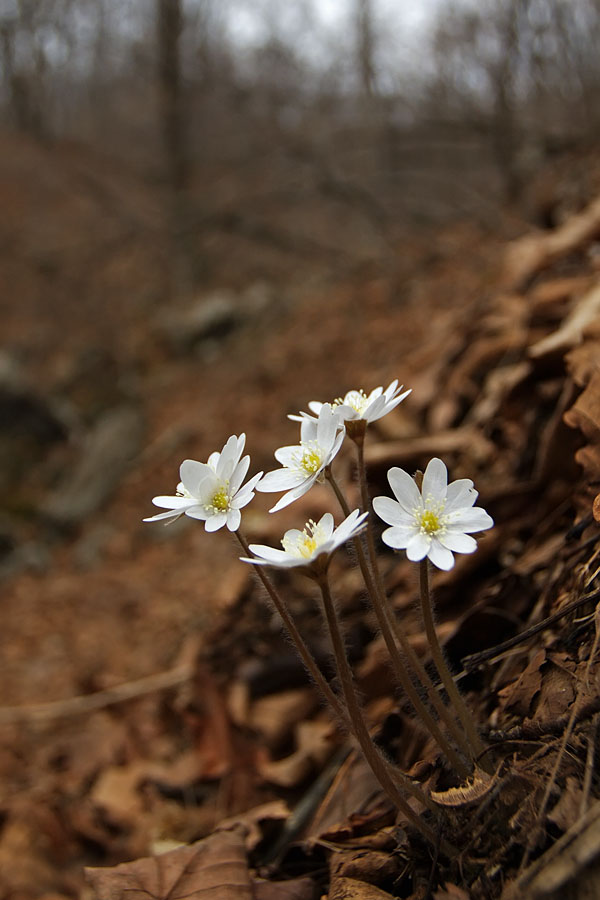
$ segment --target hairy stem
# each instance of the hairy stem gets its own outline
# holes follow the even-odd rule
[[[380,590],[373,577],[372,569],[378,574],[377,561],[372,559],[371,569],[369,568],[361,539],[357,536],[353,541],[359,564],[392,664],[394,674],[408,697],[423,725],[427,729],[459,776],[466,778],[469,774],[469,769],[442,733],[437,723],[421,699],[403,660],[393,636],[390,621],[394,621],[392,613],[385,609],[385,591]],[[327,476],[345,515],[349,515],[350,510],[341,490],[330,471]],[[404,652],[418,672],[414,660],[418,658],[405,636],[396,632]],[[441,699],[419,660],[418,664],[426,677],[421,679],[427,687],[427,681],[437,701],[446,711]]]
[[[420,563],[420,584],[421,606],[426,635],[435,665],[453,707],[463,724],[474,758],[480,757],[484,753],[485,748],[479,735],[474,721],[455,683],[451,673],[446,664],[441,646],[438,639],[433,617],[429,585],[428,561],[426,557]],[[482,763],[482,767],[491,771],[490,765],[487,761]]]
[[[354,438],[357,449],[357,461],[363,511],[369,510],[371,514],[367,520],[367,545],[370,565],[375,585],[377,602],[388,625],[417,676],[418,681],[423,685],[434,708],[461,750],[470,758],[471,753],[469,744],[451,712],[446,706],[423,664],[399,626],[387,595],[379,567],[375,545],[372,512],[368,490],[366,468],[364,456],[364,437]],[[444,737],[442,745],[434,734],[438,743],[457,772],[464,778],[469,774],[469,770]],[[429,714],[425,707],[425,716],[418,710],[428,728],[432,730],[427,718]],[[390,635],[388,646],[394,645],[394,638]]]
[[[296,626],[284,602],[277,591],[273,583],[260,566],[254,566],[257,575],[261,581],[281,618],[307,670],[334,712],[346,724],[347,718],[342,706],[328,684]],[[247,557],[252,558],[251,550],[244,536],[239,529],[235,534]]]
[[[385,792],[391,801],[430,842],[435,840],[434,833],[411,808],[397,786],[396,781],[402,785],[403,790],[410,794],[430,809],[435,809],[431,801],[419,787],[400,771],[395,772],[395,780],[391,775],[386,761],[370,737],[354,687],[353,678],[346,654],[338,617],[332,598],[326,573],[319,578],[319,584],[322,593],[324,610],[339,678],[348,711],[353,733],[359,744],[368,764]]]

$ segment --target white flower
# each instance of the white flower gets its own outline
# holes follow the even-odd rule
[[[176,496],[160,496],[153,498],[153,504],[169,511],[144,519],[145,522],[177,518],[183,514],[193,518],[205,521],[205,531],[210,532],[215,531],[226,525],[230,531],[237,531],[241,521],[240,510],[252,500],[255,486],[264,473],[259,473],[242,486],[250,464],[250,456],[241,457],[245,444],[245,433],[238,437],[234,435],[229,438],[221,452],[213,452],[206,463],[185,459],[180,468],[180,480]]]
[[[373,499],[373,507],[378,516],[391,527],[382,532],[382,540],[393,549],[405,549],[409,560],[418,561],[428,557],[439,569],[450,570],[454,564],[453,552],[472,553],[477,549],[477,542],[468,534],[492,528],[494,522],[484,509],[473,506],[478,495],[470,479],[461,479],[447,484],[447,468],[439,458],[433,458],[426,467],[421,492],[412,477],[402,469],[395,467],[388,471],[388,480],[397,500],[383,496]]]
[[[394,380],[385,390],[380,386],[371,391],[368,395],[361,389],[348,391],[344,397],[333,402],[332,407],[342,423],[360,420],[369,423],[385,416],[409,395],[412,389],[407,390],[401,393],[403,386],[398,386],[398,381]],[[313,415],[318,416],[323,404],[317,401],[311,401],[308,405]],[[301,421],[307,418],[313,418],[307,413],[302,412],[298,415],[289,415],[290,420]]]
[[[259,558],[242,558],[242,561],[258,565],[268,565],[286,568],[302,566],[311,566],[325,554],[324,564],[326,565],[331,554],[339,547],[362,530],[368,513],[361,513],[357,508],[335,529],[333,516],[329,513],[324,514],[317,524],[312,520],[307,523],[302,531],[295,529],[287,530],[281,542],[283,550],[276,549],[268,546],[251,544],[249,549]]]
[[[299,445],[281,447],[275,451],[275,457],[283,467],[266,474],[257,485],[256,490],[264,492],[287,491],[269,512],[275,512],[287,506],[307,492],[316,481],[324,481],[323,471],[330,464],[342,445],[344,437],[344,430],[337,416],[329,404],[323,404],[316,419],[308,416],[301,419],[301,440]]]

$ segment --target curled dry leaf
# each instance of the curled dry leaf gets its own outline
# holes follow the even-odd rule
[[[446,883],[443,888],[438,889],[433,895],[434,900],[470,900],[469,894],[457,885]]]
[[[600,442],[600,367],[592,375],[586,388],[578,398],[574,405],[565,414],[565,420],[572,428],[579,428],[588,439],[595,443]]]
[[[333,877],[328,896],[328,900],[392,900],[392,895],[385,891],[368,883],[351,878],[341,877]]]
[[[196,897],[206,900],[254,900],[252,882],[247,863],[243,829],[219,831],[200,841],[154,857],[147,857],[109,868],[86,868],[85,874],[99,900],[167,900],[192,900]]]
[[[489,793],[497,781],[497,774],[491,775],[478,768],[476,768],[472,777],[466,784],[440,792],[431,791],[430,795],[432,800],[440,806],[455,808],[466,806],[476,802],[480,800]]]
[[[329,757],[336,745],[332,739],[332,724],[325,720],[298,722],[295,730],[297,750],[283,759],[266,761],[259,765],[260,774],[268,782],[284,787],[294,787],[304,780],[314,769],[322,766]]]
[[[253,881],[254,900],[316,900],[317,895],[316,885],[312,879],[304,877],[284,881],[274,882],[261,880],[257,879]]]
[[[591,290],[582,297],[558,329],[529,348],[529,356],[537,358],[556,351],[567,349],[579,343],[587,327],[595,321],[600,313],[600,284],[596,284]]]
[[[600,231],[600,198],[598,198],[580,213],[571,217],[559,228],[549,233],[528,235],[515,241],[509,245],[505,256],[504,281],[507,285],[519,289],[525,287],[535,275],[572,250],[592,240]]]
[[[387,882],[391,879],[397,878],[400,874],[402,864],[399,856],[392,853],[373,850],[358,849],[332,854],[330,865],[332,876],[349,878],[376,884]]]

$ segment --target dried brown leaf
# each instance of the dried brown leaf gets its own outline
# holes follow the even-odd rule
[[[581,341],[586,328],[600,315],[600,284],[596,284],[592,289],[581,298],[563,322],[561,327],[529,348],[529,355],[534,358],[538,358],[547,354],[561,350],[565,350],[577,344]]]
[[[416,465],[433,455],[443,455],[454,452],[467,454],[469,458],[481,463],[489,461],[494,453],[494,445],[485,438],[480,429],[469,426],[442,431],[428,436],[422,436],[398,442],[389,442],[367,446],[365,450],[365,459],[369,467],[387,467],[391,465],[407,466]]]
[[[295,726],[313,712],[318,702],[315,692],[310,688],[301,688],[269,695],[256,700],[251,706],[249,713],[249,726],[263,737],[269,746],[277,746],[285,739],[290,736]]]
[[[498,694],[500,703],[505,709],[514,711],[518,715],[525,716],[529,715],[534,699],[541,687],[542,679],[541,668],[546,659],[546,650],[539,650],[534,656],[527,667],[515,682],[509,684],[500,690]]]
[[[385,891],[366,882],[344,877],[336,877],[332,880],[328,896],[329,900],[392,900],[392,895]]]
[[[575,383],[580,387],[585,387],[589,382],[593,374],[600,366],[600,339],[597,337],[593,339],[589,338],[569,352],[565,357],[567,368]]]
[[[568,776],[565,785],[560,794],[559,800],[548,815],[548,819],[560,828],[561,830],[566,831],[578,821],[581,815],[583,795],[583,791],[579,780],[572,776]]]
[[[280,760],[271,761],[267,760],[259,764],[259,770],[261,775],[265,780],[283,787],[291,787],[295,786],[305,779],[314,769],[322,766],[331,754],[336,745],[332,740],[332,726],[330,722],[320,720],[300,722],[295,729],[297,750],[292,754]]]
[[[600,801],[596,801],[586,814],[579,819],[570,829],[543,854],[539,857],[514,881],[507,885],[501,896],[501,900],[532,900],[552,895],[557,900],[559,896],[566,896],[565,887],[600,855]],[[563,893],[554,895],[555,890]],[[590,893],[589,897],[598,895]]]
[[[565,420],[569,426],[580,429],[590,442],[600,443],[600,367],[593,374],[588,385],[579,397],[573,407],[565,413]]]
[[[178,848],[159,856],[147,857],[109,868],[86,868],[85,873],[99,900],[181,900],[253,900],[253,887],[247,864],[243,829],[220,831],[192,845]]]
[[[446,883],[443,888],[441,888],[434,892],[433,896],[434,900],[470,900],[470,897],[468,893],[457,885]]]
[[[335,854],[331,858],[331,870],[332,876],[350,878],[376,884],[395,878],[400,874],[399,863],[399,857],[393,854],[374,850],[357,849]]]
[[[585,244],[600,232],[600,197],[579,214],[572,216],[559,228],[549,233],[528,235],[515,241],[509,245],[506,252],[504,270],[504,283],[514,288],[522,288],[531,280],[533,276],[570,251]]]
[[[253,880],[254,900],[314,900],[317,896],[317,888],[312,879],[304,877],[285,881],[275,882],[260,880]]]
[[[431,791],[430,795],[432,800],[440,806],[455,808],[466,806],[478,801],[488,794],[495,784],[497,779],[497,775],[491,775],[480,769],[476,769],[473,775],[466,784],[440,792]]]

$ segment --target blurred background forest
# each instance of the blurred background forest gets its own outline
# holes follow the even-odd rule
[[[430,0],[413,5],[382,0],[295,0],[291,4],[270,0],[123,0],[3,0],[0,16],[1,112],[3,129],[64,152],[80,180],[80,192],[120,220],[121,229],[95,247],[102,254],[166,225],[171,239],[161,254],[176,293],[215,277],[241,281],[249,276],[233,251],[240,242],[261,247],[276,269],[278,254],[326,258],[328,264],[384,257],[402,228],[468,215],[495,227],[499,207],[509,200],[526,219],[550,227],[558,214],[552,175],[544,186],[535,178],[548,161],[591,145],[598,135],[600,4],[594,0],[484,0],[480,2]],[[574,205],[586,190],[584,170],[572,177],[563,201]],[[142,205],[135,189],[164,200],[160,215]],[[58,247],[46,246],[44,266],[51,269]]]
[[[474,469],[502,457],[493,444],[503,427],[489,426],[487,409],[456,436],[492,363],[513,362],[542,327],[548,330],[597,271],[597,243],[574,260],[566,250],[554,274],[573,278],[538,301],[504,299],[484,327],[532,321],[532,332],[480,350],[483,369],[470,379],[468,344],[493,303],[506,242],[532,231],[549,233],[591,203],[600,192],[600,0],[83,0],[0,0],[0,572],[3,588],[0,777],[0,893],[1,897],[76,896],[83,862],[112,863],[147,851],[159,813],[140,814],[137,787],[103,779],[153,755],[176,758],[186,740],[197,749],[199,726],[153,696],[113,715],[100,711],[73,724],[44,709],[25,722],[11,708],[87,695],[185,663],[189,681],[190,642],[251,592],[250,574],[233,560],[230,546],[187,520],[168,528],[140,525],[154,495],[173,492],[182,458],[205,459],[233,433],[247,432],[253,471],[273,468],[272,449],[293,440],[285,416],[308,403],[399,379],[414,389],[410,401],[375,433],[382,440],[440,433],[449,454],[472,454]],[[268,659],[279,628],[239,616],[239,652],[227,660],[227,676],[256,655]],[[184,839],[209,831],[218,817],[256,801],[256,781],[244,770],[245,786],[223,810],[220,793],[203,820],[181,830]],[[248,513],[248,531],[269,543],[311,510],[294,508],[294,520]],[[531,463],[531,441],[511,447],[512,435],[524,434],[521,418],[506,438],[511,466]],[[210,778],[221,777],[222,748],[213,744]],[[545,416],[559,394],[554,382],[539,402]],[[522,421],[535,419],[527,397]],[[133,802],[136,820],[121,807]]]

